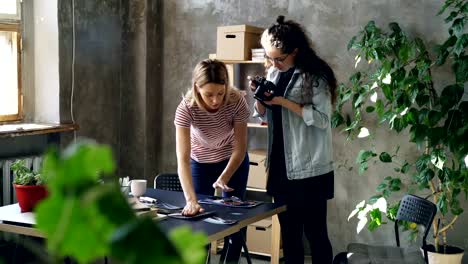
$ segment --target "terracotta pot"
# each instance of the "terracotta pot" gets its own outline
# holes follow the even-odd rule
[[[45,198],[47,195],[47,191],[45,187],[46,186],[41,185],[37,186],[37,185],[32,186],[20,185],[13,184],[15,188],[17,200],[21,209],[21,212],[31,212],[34,208],[38,202]]]
[[[454,246],[447,246],[446,249],[445,253],[437,253],[435,252],[435,248],[432,244],[427,246],[428,258],[429,264],[461,264],[462,259],[464,254],[464,250],[458,247]],[[422,249],[421,248],[421,251],[424,257],[424,253]],[[444,246],[441,246],[443,245],[439,246],[439,250]]]

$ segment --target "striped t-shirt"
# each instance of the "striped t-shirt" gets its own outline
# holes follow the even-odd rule
[[[190,128],[191,154],[191,158],[200,163],[214,163],[229,159],[233,152],[234,134],[234,123],[239,122],[246,122],[250,115],[250,112],[245,98],[242,95],[237,102],[228,103],[214,113],[208,112],[200,108],[195,104],[191,107],[188,99],[183,98],[176,110],[174,124],[179,127]]]

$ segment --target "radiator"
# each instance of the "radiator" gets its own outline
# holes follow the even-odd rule
[[[41,156],[30,156],[32,157],[27,157],[12,159],[0,159],[0,178],[2,189],[1,187],[0,204],[3,205],[8,205],[17,202],[16,197],[15,190],[12,184],[15,176],[11,169],[11,165],[18,159],[25,160],[27,166],[29,166],[32,170],[37,171],[40,169],[42,158]]]

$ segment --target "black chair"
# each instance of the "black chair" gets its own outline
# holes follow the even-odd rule
[[[416,264],[419,263],[428,263],[426,239],[437,210],[436,205],[427,200],[417,196],[407,194],[402,199],[398,210],[394,228],[395,229],[396,247],[390,246],[378,246],[355,243],[349,244],[346,252],[339,253],[334,260],[333,264],[350,263],[406,263]],[[408,221],[424,226],[424,234],[422,238],[422,248],[424,252],[424,259],[421,255],[420,249],[408,249],[400,247],[398,224],[399,221]]]
[[[155,189],[159,189],[173,191],[183,191],[182,188],[179,178],[177,173],[160,173],[155,177],[154,182],[154,187]]]

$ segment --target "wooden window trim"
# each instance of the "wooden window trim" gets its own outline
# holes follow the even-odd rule
[[[4,23],[0,22],[0,31],[6,31],[13,32],[17,33],[17,59],[18,67],[17,65],[18,75],[17,73],[18,79],[18,114],[10,115],[0,115],[0,122],[13,121],[19,121],[23,119],[23,105],[22,94],[23,96],[22,87],[22,72],[21,67],[22,69],[21,59],[22,45],[21,28],[20,24],[16,23]]]

